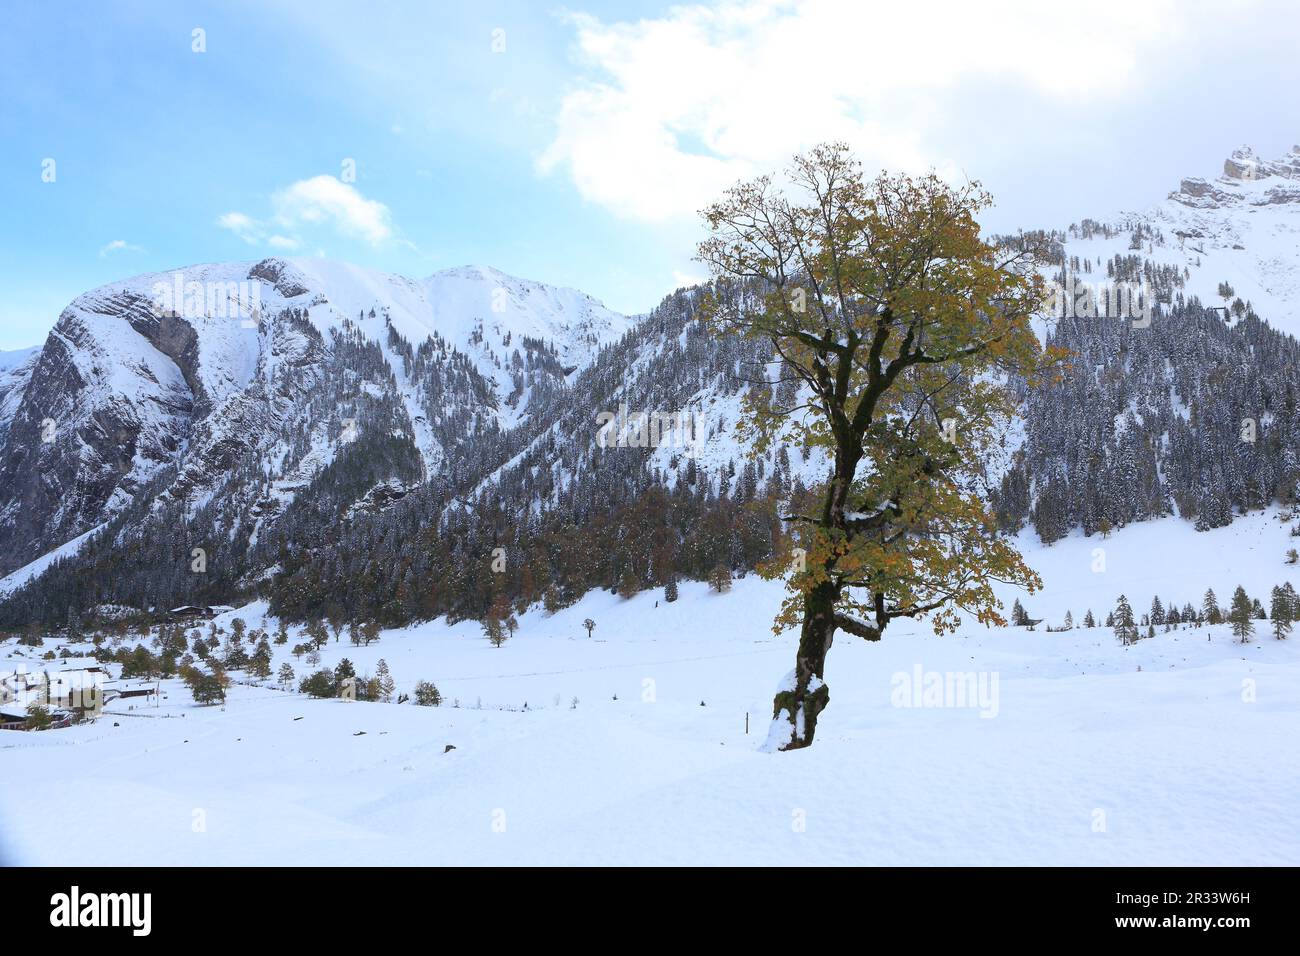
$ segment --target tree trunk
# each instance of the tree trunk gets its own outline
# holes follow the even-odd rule
[[[773,724],[769,732],[768,748],[783,750],[800,749],[812,745],[818,718],[829,702],[829,690],[824,681],[824,665],[836,628],[835,617],[842,589],[832,580],[820,582],[804,595],[803,622],[792,679],[779,689],[774,698]],[[861,453],[860,437],[852,441],[842,439],[837,442],[833,475],[824,501],[820,524],[822,528],[844,530],[846,503]],[[828,561],[827,572],[834,572],[833,558]]]
[[[823,679],[826,656],[831,646],[835,630],[834,613],[839,598],[838,589],[833,583],[823,582],[806,594],[804,600],[804,617],[792,681],[778,691],[774,699],[773,723],[769,737],[769,745],[780,750],[792,750],[809,746],[813,742],[818,717],[829,701],[829,690]]]

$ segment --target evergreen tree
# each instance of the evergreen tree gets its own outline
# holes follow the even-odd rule
[[[1089,608],[1086,612],[1083,623],[1084,627],[1091,629],[1096,626],[1096,622],[1092,612]]]
[[[1071,612],[1067,610],[1064,620],[1064,630],[1072,630],[1074,626],[1073,620]]]
[[[678,587],[677,580],[675,575],[670,575],[667,580],[664,586],[664,598],[667,603],[671,603],[678,600]]]
[[[386,703],[391,701],[395,688],[395,684],[385,660],[381,658],[378,662],[376,668],[377,692],[378,700]]]
[[[630,567],[624,569],[620,579],[618,590],[618,594],[625,599],[629,599],[637,594],[640,589],[640,584],[635,574]]]
[[[260,644],[248,663],[251,675],[259,679],[268,679],[272,673],[272,655],[268,645]]]
[[[321,649],[328,641],[328,631],[324,622],[318,618],[309,621],[306,630],[309,640],[317,650]]]
[[[414,692],[414,702],[420,706],[439,706],[443,700],[434,682],[422,680],[415,685]]]
[[[1110,619],[1116,635],[1124,645],[1128,645],[1136,641],[1138,635],[1131,606],[1125,596],[1121,593]]]
[[[277,680],[283,686],[287,687],[293,682],[295,674],[293,668],[288,662],[283,662],[278,671]]]
[[[214,662],[210,673],[205,673],[197,669],[188,669],[181,672],[182,679],[191,691],[195,703],[202,705],[224,703],[229,680],[224,671]]]
[[[1242,643],[1246,643],[1254,630],[1251,603],[1243,587],[1239,586],[1234,591],[1229,612],[1228,619],[1232,626],[1233,635],[1240,638]]]
[[[1026,626],[1029,622],[1029,618],[1023,607],[1017,598],[1013,604],[1011,622],[1014,626]]]
[[[1272,630],[1275,638],[1279,640],[1285,639],[1290,633],[1293,623],[1293,607],[1284,589],[1280,586],[1274,586],[1271,592],[1271,608]]]
[[[1217,625],[1223,623],[1223,618],[1222,613],[1217,603],[1217,598],[1212,589],[1207,589],[1203,598],[1201,613],[1201,619],[1205,622],[1212,625]]]
[[[1151,625],[1163,625],[1166,621],[1166,614],[1164,606],[1157,595],[1152,599],[1152,603],[1148,618]]]
[[[719,564],[712,569],[709,574],[709,584],[716,592],[721,593],[729,591],[731,587],[731,574],[729,569],[725,565]]]
[[[513,622],[513,615],[504,595],[499,595],[492,602],[481,623],[484,634],[493,645],[499,648],[513,632],[513,628],[508,626],[508,622]]]
[[[493,613],[489,612],[482,620],[481,625],[484,635],[494,647],[500,647],[508,637],[502,620]]]
[[[32,702],[27,707],[24,722],[24,730],[45,730],[53,723],[48,707],[38,702]]]
[[[338,693],[338,686],[334,673],[326,669],[319,669],[301,680],[299,687],[299,691],[315,698],[332,698]]]
[[[241,670],[249,665],[249,656],[243,647],[232,639],[224,652],[222,659],[224,667],[229,670]]]

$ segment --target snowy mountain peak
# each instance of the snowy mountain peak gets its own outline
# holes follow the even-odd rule
[[[1284,156],[1276,160],[1263,160],[1249,145],[1235,149],[1223,165],[1223,175],[1212,182],[1196,176],[1182,180],[1179,189],[1169,195],[1171,200],[1194,209],[1211,209],[1242,205],[1251,206],[1264,206],[1300,202],[1300,146],[1295,146]]]
[[[582,292],[509,276],[486,266],[447,269],[421,280],[321,258],[271,258],[253,262],[199,264],[117,281],[79,295],[63,312],[40,350],[0,358],[0,570],[7,571],[153,497],[198,508],[219,495],[235,471],[262,496],[258,516],[279,511],[358,435],[385,434],[411,446],[417,462],[403,480],[429,479],[454,466],[457,444],[467,435],[511,427],[529,416],[535,397],[551,393],[627,332],[633,322]]]
[[[1292,147],[1289,153],[1275,161],[1262,160],[1249,146],[1243,146],[1234,151],[1224,164],[1224,178],[1229,179],[1252,181],[1272,176],[1277,176],[1288,179],[1300,179],[1300,145]]]
[[[263,283],[275,306],[306,307],[314,324],[324,332],[350,319],[370,335],[377,331],[367,324],[372,312],[415,347],[435,334],[454,347],[472,354],[490,338],[496,346],[507,349],[515,338],[526,336],[554,346],[567,368],[585,366],[599,346],[615,341],[631,327],[631,321],[583,292],[516,277],[489,266],[467,265],[442,270],[420,280],[321,258],[273,258],[252,265],[246,275]]]

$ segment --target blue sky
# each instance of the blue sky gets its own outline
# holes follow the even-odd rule
[[[1158,200],[1185,175],[1215,175],[1229,149],[1248,141],[1267,156],[1300,141],[1300,73],[1294,62],[1294,13],[1279,3],[1099,2],[1086,15],[1012,2],[996,14],[983,5],[755,3],[463,3],[31,3],[7,2],[0,40],[0,285],[0,349],[38,344],[74,295],[111,279],[198,262],[319,254],[415,276],[470,262],[585,290],[622,312],[646,311],[677,284],[703,276],[690,256],[701,232],[694,210],[736,178],[779,167],[794,150],[834,137],[852,142],[869,165],[981,178],[999,200],[991,226],[1056,225]],[[51,158],[55,181],[42,181]]]

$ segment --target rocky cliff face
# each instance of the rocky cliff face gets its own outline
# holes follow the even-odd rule
[[[1219,209],[1236,206],[1264,206],[1288,203],[1300,203],[1300,146],[1294,146],[1289,153],[1277,160],[1262,160],[1249,146],[1243,146],[1232,153],[1224,163],[1222,176],[1213,182],[1200,178],[1183,179],[1179,189],[1170,194],[1170,200],[1193,209]]]
[[[125,503],[180,446],[188,432],[195,397],[179,368],[132,328],[128,317],[138,305],[129,298],[108,297],[91,302],[82,301],[65,311],[21,385],[21,396],[6,421],[0,464],[0,568],[10,569],[99,523],[107,512]],[[114,336],[105,337],[106,329],[121,327]]]
[[[1249,146],[1244,146],[1233,152],[1224,164],[1224,175],[1225,179],[1251,181],[1271,177],[1300,180],[1300,145],[1292,147],[1289,153],[1275,161],[1262,160]]]

